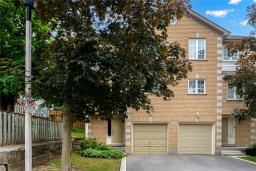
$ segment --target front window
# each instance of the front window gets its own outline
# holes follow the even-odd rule
[[[237,87],[233,86],[232,87],[230,83],[228,83],[228,93],[227,91],[228,97],[227,96],[228,100],[240,100],[241,98],[239,94],[238,95],[238,91]]]
[[[204,39],[189,39],[189,59],[198,60],[202,60],[206,59],[206,40]]]
[[[233,53],[229,53],[227,48],[224,48],[224,50],[223,55],[224,53],[223,59],[226,61],[237,61],[238,57],[239,59],[239,54],[236,52]]]
[[[188,93],[191,94],[205,94],[205,80],[189,80],[189,88]]]

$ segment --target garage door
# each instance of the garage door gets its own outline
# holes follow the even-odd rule
[[[134,124],[133,129],[133,153],[136,154],[166,154],[167,152],[167,125],[161,124]]]
[[[179,126],[179,154],[212,154],[212,125],[199,125],[185,124]]]

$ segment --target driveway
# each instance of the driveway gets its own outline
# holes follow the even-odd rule
[[[256,171],[256,165],[249,163],[233,158],[226,156],[218,156],[196,155],[129,155],[127,158],[127,171]]]

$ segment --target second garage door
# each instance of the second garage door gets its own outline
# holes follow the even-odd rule
[[[179,154],[212,154],[212,125],[202,125],[196,124],[198,125],[192,124],[181,124],[179,127]]]
[[[136,154],[166,154],[167,152],[167,125],[163,124],[134,124],[133,129],[133,153]]]

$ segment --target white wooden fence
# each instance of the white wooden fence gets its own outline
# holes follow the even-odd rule
[[[48,108],[42,108],[38,109],[35,109],[32,114],[33,115],[43,117],[49,117],[50,111]],[[14,105],[14,112],[17,113],[21,114],[25,114],[25,108],[21,105]]]
[[[0,111],[0,146],[7,145],[24,144],[25,139],[24,134],[25,125],[24,120],[25,117],[24,114],[11,113],[7,113],[3,112]],[[62,123],[50,120],[48,118],[44,118],[35,116],[32,116],[32,141],[35,142],[41,142],[52,141],[61,139],[61,135]]]

